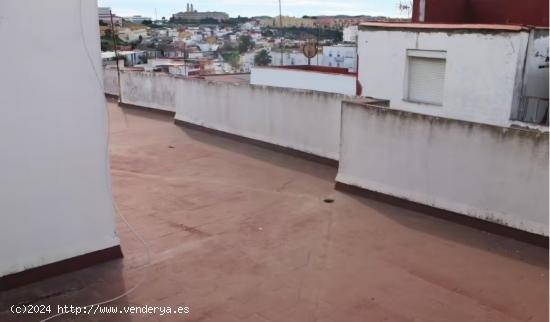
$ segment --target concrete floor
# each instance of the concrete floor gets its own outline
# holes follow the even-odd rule
[[[333,190],[336,169],[210,134],[175,126],[171,117],[143,111],[121,108],[109,102],[111,118],[111,150],[114,193],[118,207],[150,245],[152,263],[150,267],[142,268],[147,258],[144,247],[118,218],[118,227],[125,258],[6,292],[0,295],[0,321],[40,320],[38,316],[15,316],[6,311],[15,303],[84,305],[115,296],[133,287],[144,277],[145,281],[133,292],[115,303],[120,307],[124,305],[190,306],[190,315],[135,315],[65,316],[65,320],[106,321],[177,320],[200,321],[496,321],[548,321],[548,254],[547,250],[404,209],[338,192]],[[322,202],[326,198],[334,199],[333,203]]]

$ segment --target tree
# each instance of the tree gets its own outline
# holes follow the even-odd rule
[[[241,35],[239,39],[238,50],[241,54],[242,53],[246,52],[251,49],[254,48],[255,45],[252,39],[249,35],[243,35],[242,37]]]
[[[255,65],[260,66],[265,66],[269,65],[272,61],[271,57],[266,49],[261,49],[254,57],[254,61]]]
[[[218,22],[219,21],[215,19],[210,17],[206,17],[208,18],[204,18],[199,21],[200,24],[217,24]]]
[[[143,20],[142,23],[144,25],[151,25],[153,22],[150,20]]]

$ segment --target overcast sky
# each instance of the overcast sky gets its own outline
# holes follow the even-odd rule
[[[282,0],[283,15],[299,16],[308,15],[334,15],[338,14],[355,15],[381,15],[397,17],[402,15],[398,8],[399,0]],[[120,16],[142,15],[154,18],[156,8],[158,19],[164,16],[168,19],[174,12],[185,11],[187,0],[98,0],[99,6],[106,7],[111,7],[114,13]],[[202,0],[193,2],[194,8],[199,11],[220,11],[227,12],[231,17],[242,16],[257,16],[264,15],[273,16],[278,15],[278,0]]]

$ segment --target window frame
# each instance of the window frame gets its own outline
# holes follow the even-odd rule
[[[427,105],[434,106],[443,106],[444,96],[444,85],[443,88],[443,96],[440,102],[427,101],[415,99],[410,97],[410,70],[411,58],[418,58],[439,59],[444,61],[445,66],[444,81],[447,75],[446,71],[447,67],[447,51],[443,50],[435,50],[413,49],[406,49],[406,63],[404,83],[405,83],[403,97],[403,101],[407,102]]]

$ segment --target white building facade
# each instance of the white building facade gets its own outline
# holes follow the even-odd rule
[[[352,95],[356,95],[356,77],[352,74],[339,73],[324,71],[320,67],[310,70],[295,68],[273,67],[254,67],[251,71],[251,75],[250,84],[257,85],[299,89],[341,94]]]
[[[118,36],[123,40],[126,42],[135,42],[148,36],[147,29],[143,28],[144,29],[137,29],[123,28],[118,31]]]
[[[525,80],[524,69],[530,59],[528,49],[532,44],[530,30],[521,26],[445,25],[414,24],[367,23],[361,25],[358,38],[359,68],[359,82],[363,89],[362,95],[390,100],[390,107],[430,115],[502,126],[510,126],[518,122],[514,116],[520,107],[524,91],[535,85]],[[545,103],[547,115],[548,103],[548,69],[543,72],[533,70],[547,90],[540,87],[533,96],[539,97],[539,107]],[[539,56],[548,51],[548,31],[539,36]],[[539,123],[543,124],[544,107],[538,112]],[[520,122],[522,126],[532,126],[528,123]],[[536,55],[537,50],[533,50],[532,56]]]
[[[126,20],[135,23],[143,23],[143,21],[152,21],[152,18],[150,17],[146,17],[139,15],[133,15],[135,16],[125,17],[123,18]]]
[[[114,14],[113,13],[111,18],[111,8],[109,7],[99,7],[98,10],[98,17],[99,21],[100,21],[107,24],[111,24],[111,20],[112,18],[112,22],[116,25],[121,25],[122,23],[122,18]]]
[[[320,65],[330,67],[347,68],[351,72],[356,72],[357,68],[357,46],[334,45],[336,46],[323,46],[322,51],[322,59]]]
[[[358,26],[356,25],[352,25],[354,26],[348,26],[343,28],[343,41],[349,43],[355,43],[357,42],[358,30]]]

